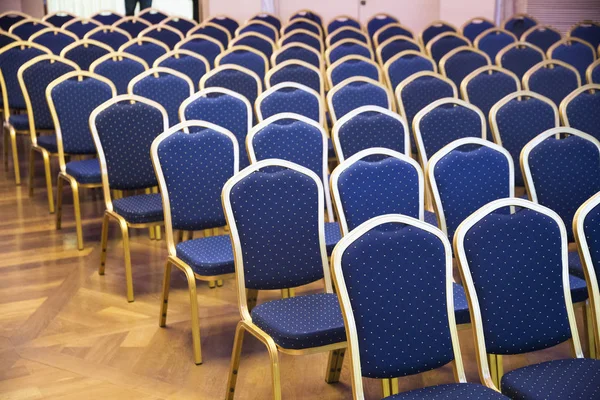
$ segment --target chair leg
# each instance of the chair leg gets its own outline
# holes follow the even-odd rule
[[[198,303],[196,291],[196,279],[193,273],[189,267],[184,269],[184,270],[188,283],[190,298],[191,320],[194,357],[194,362],[198,365],[202,364],[199,318],[198,315]]]
[[[276,346],[270,337],[266,344],[271,359],[272,375],[273,399],[276,400],[282,400],[281,388],[281,384],[279,362],[278,351]]]
[[[498,384],[497,387],[500,388],[501,380],[503,376],[503,359],[502,355],[496,355],[496,370],[497,380]]]
[[[228,377],[227,388],[227,392],[225,398],[227,400],[233,400],[237,379],[239,369],[240,361],[245,329],[241,320],[236,327],[236,331],[232,353],[229,372]]]
[[[50,160],[50,154],[46,150],[42,150],[41,154],[42,154],[44,164],[46,185],[49,210],[51,214],[55,212],[54,205],[52,176]],[[30,186],[31,190],[34,186]]]
[[[248,310],[250,313],[255,306],[256,306],[257,302],[258,294],[258,290],[254,289],[246,289],[247,304]]]
[[[161,240],[162,236],[161,231],[161,226],[159,225],[158,224],[155,228],[155,239],[157,240]],[[159,187],[153,187],[151,190],[152,193],[159,193],[158,188]]]
[[[285,299],[290,297],[289,289],[287,288],[285,289],[281,289],[281,295],[282,299]]]
[[[386,378],[385,378],[381,380],[382,388],[382,397],[384,398],[390,396],[391,396],[392,392],[391,387],[391,380]]]
[[[73,198],[74,212],[76,228],[77,242],[78,246],[78,250],[83,250],[84,247],[82,229],[82,223],[80,205],[79,193],[78,182],[71,178],[70,182]]]
[[[172,269],[171,263],[167,260],[166,262],[163,281],[163,289],[161,297],[161,304],[159,318],[159,327],[166,327],[166,321],[168,305],[168,299],[169,295],[170,283],[171,267]]]
[[[390,381],[392,395],[398,394],[399,392],[399,379],[397,378],[391,378]],[[340,366],[340,370],[341,372],[341,368]]]
[[[19,161],[17,144],[16,139],[16,131],[11,127],[7,129],[9,129],[9,133],[11,145],[13,162],[13,167],[15,175],[15,179],[16,185],[21,185],[21,179]]]
[[[499,389],[500,388],[498,379],[497,370],[497,364],[496,355],[492,354],[488,354],[488,362],[490,370],[490,374],[493,382],[495,386]]]
[[[339,380],[343,363],[345,352],[346,349],[337,349],[329,352],[327,367],[327,371],[325,381],[328,383],[335,383],[339,382]]]
[[[10,137],[8,133],[8,129],[6,125],[4,125],[2,129],[3,129],[3,158],[5,171],[8,172],[9,168],[8,167],[9,165],[8,160],[10,140]]]
[[[127,223],[120,218],[119,223],[121,230],[123,242],[123,247],[125,266],[126,283],[127,291],[127,302],[133,302],[134,300],[133,283],[130,250],[129,235]]]
[[[99,275],[104,275],[105,271],[105,266],[107,255],[108,228],[109,220],[109,214],[105,212],[103,219],[101,235],[101,254],[99,270]]]
[[[34,161],[35,151],[32,146],[30,150],[29,155],[29,161],[28,182],[28,187],[29,191],[28,193],[31,198],[34,194],[34,190],[33,183],[35,171],[34,169],[35,165]]]
[[[59,173],[57,180],[57,193],[56,216],[56,230],[60,230],[61,228],[62,211],[63,193],[63,189],[64,183],[63,179]]]
[[[222,287],[224,285],[224,281],[221,279],[217,280],[216,283],[217,287]]]

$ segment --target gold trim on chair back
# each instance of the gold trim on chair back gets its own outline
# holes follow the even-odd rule
[[[428,29],[435,26],[443,26],[441,25],[447,26],[453,29],[455,33],[456,32],[459,32],[455,25],[443,20],[435,20],[430,23],[418,34],[418,38],[416,38],[423,47],[427,46],[424,42],[423,36],[423,32]],[[433,37],[429,40],[433,40],[437,35]]]
[[[523,84],[523,88],[526,90],[530,90],[529,85],[529,80],[539,69],[544,68],[552,68],[556,65],[566,68],[572,71],[575,75],[578,83],[578,87],[582,86],[581,85],[581,78],[579,72],[571,65],[565,62],[559,60],[551,59],[546,59],[530,68],[523,76],[522,80]]]
[[[370,39],[367,33],[364,32],[364,31],[351,26],[347,26],[339,28],[330,35],[327,36],[325,40],[326,46],[328,48],[332,46],[331,41],[334,37],[342,32],[347,31],[352,32],[363,35],[366,40],[366,42],[361,42],[370,47],[371,48],[372,48],[372,44]],[[341,39],[339,41],[343,40],[345,39]],[[357,40],[359,39],[354,39]]]
[[[383,67],[384,76],[386,84],[394,94],[396,88],[393,89],[391,79],[389,73],[389,69],[392,64],[397,60],[406,56],[417,56],[426,59],[431,63],[433,72],[436,73],[438,72],[438,67],[435,61],[431,57],[424,53],[419,51],[413,50],[404,50],[387,60]]]
[[[335,86],[332,81],[332,74],[335,68],[339,66],[345,62],[353,60],[358,60],[369,64],[377,68],[378,74],[378,82],[385,84],[386,82],[385,77],[382,71],[380,66],[375,61],[371,60],[359,55],[352,54],[343,57],[339,59],[327,67],[326,72],[327,83],[329,88],[333,88]]]
[[[236,51],[244,51],[252,53],[260,57],[264,60],[264,65],[265,75],[269,68],[269,62],[265,54],[259,51],[252,47],[245,45],[235,45],[230,47],[219,54],[215,59],[214,63],[216,67],[220,67],[222,58]],[[238,64],[233,64],[236,65]]]
[[[326,49],[324,43],[323,38],[313,32],[303,29],[298,29],[289,32],[281,37],[278,41],[278,47],[281,48],[289,44],[296,43],[300,43],[305,44],[301,42],[291,42],[284,45],[283,42],[287,39],[296,34],[304,34],[314,38],[319,41],[319,44],[321,48],[321,54],[325,54],[324,53]]]
[[[422,44],[416,40],[411,38],[407,36],[399,35],[395,35],[385,40],[385,41],[378,45],[375,51],[376,53],[376,61],[381,65],[385,65],[382,58],[382,53],[384,48],[391,43],[397,40],[403,40],[409,42],[418,46],[420,52],[426,56],[430,56],[426,53]],[[407,49],[403,51],[408,51]]]
[[[90,66],[88,71],[93,72],[99,65],[105,61],[110,60],[117,61],[121,61],[126,58],[134,61],[139,63],[143,66],[146,71],[149,67],[145,60],[144,60],[139,57],[129,53],[115,51],[96,59]]]
[[[128,85],[127,91],[129,95],[134,95],[133,91],[136,84],[140,81],[148,77],[160,78],[160,74],[168,74],[184,80],[189,86],[190,96],[194,94],[195,88],[194,84],[190,78],[186,75],[180,72],[170,68],[162,67],[153,67],[143,72],[132,78]]]
[[[383,42],[380,42],[379,37],[385,30],[390,28],[393,27],[397,27],[401,29],[405,30],[411,33],[413,39],[414,37],[415,39],[415,35],[413,31],[409,28],[399,23],[390,23],[385,25],[380,28],[373,34],[373,38],[372,39],[374,48],[376,49]],[[400,36],[404,36],[408,37],[409,36],[403,35]],[[399,35],[395,35],[393,36],[397,36]]]
[[[490,66],[493,64],[489,56],[484,52],[474,47],[468,46],[461,46],[451,50],[442,57],[439,62],[439,66],[440,72],[444,77],[448,77],[446,70],[446,64],[451,57],[458,53],[464,52],[466,51],[478,54],[485,58],[487,61],[487,65]]]
[[[357,82],[361,82],[370,84],[376,86],[381,89],[385,91],[387,97],[388,105],[388,109],[391,111],[395,111],[395,106],[394,99],[393,95],[387,86],[384,85],[379,82],[366,77],[360,76],[355,76],[344,80],[337,85],[330,89],[327,95],[327,105],[330,113],[331,121],[334,125],[338,119],[343,116],[338,117],[336,114],[335,109],[333,105],[333,97],[338,91],[351,84]]]
[[[460,87],[461,96],[465,101],[469,102],[468,87],[469,83],[478,76],[482,74],[486,73],[490,75],[494,72],[498,72],[507,75],[512,78],[515,82],[516,87],[516,91],[521,91],[521,83],[518,77],[513,72],[498,66],[494,65],[487,65],[479,68],[468,74],[462,81]]]
[[[98,32],[117,32],[127,37],[129,42],[132,38],[132,37],[129,33],[122,29],[111,25],[111,26],[102,25],[102,26],[97,27],[87,32],[84,36],[84,40],[88,39],[90,40],[95,40],[89,37]]]
[[[258,96],[255,102],[255,110],[258,122],[263,122],[265,119],[262,114],[261,107],[262,101],[270,95],[279,90],[292,88],[304,91],[312,95],[317,99],[319,106],[319,119],[318,123],[327,129],[327,122],[325,116],[325,104],[320,94],[314,90],[302,84],[295,82],[281,82],[269,88]]]
[[[311,70],[319,76],[320,80],[320,92],[323,99],[325,95],[325,81],[322,72],[317,68],[313,65],[301,60],[291,59],[280,63],[275,66],[268,71],[265,77],[265,86],[268,90],[272,85],[270,81],[272,76],[276,73],[285,68],[291,65],[301,66]]]
[[[256,20],[247,20],[244,24],[239,26],[236,30],[234,39],[242,35],[241,30],[251,25],[257,25],[264,26],[270,29],[274,33],[275,39],[274,43],[279,39],[280,35],[277,29],[272,25],[264,21],[255,19]],[[246,33],[257,33],[263,36],[268,37],[261,32],[255,31],[247,31]]]
[[[225,64],[214,68],[203,75],[200,81],[200,90],[208,89],[205,85],[207,80],[220,72],[228,69],[233,70],[239,71],[251,76],[256,81],[257,87],[257,97],[262,93],[263,89],[262,83],[260,77],[254,72],[244,67],[234,64]]]
[[[471,47],[472,45],[471,41],[467,38],[461,34],[456,32],[447,31],[437,35],[428,42],[426,46],[426,51],[429,56],[433,58],[432,51],[432,46],[439,41],[444,38],[448,37],[452,37],[457,38],[463,40],[468,44],[459,47]]]
[[[526,47],[534,50],[541,54],[542,58],[542,61],[546,60],[546,56],[543,51],[543,50],[531,43],[523,41],[519,41],[508,45],[501,49],[497,54],[495,60],[495,64],[499,66],[504,68],[502,65],[502,57],[509,51],[514,48],[522,48]]]
[[[55,26],[49,23],[39,19],[31,17],[22,20],[14,24],[9,28],[8,33],[14,34],[14,30],[20,26],[32,22],[37,25],[43,25],[47,27],[45,28],[54,28]]]
[[[56,35],[58,33],[60,33],[70,37],[76,41],[80,40],[78,36],[75,34],[62,28],[57,27],[54,27],[50,28],[45,28],[32,34],[28,39],[27,41],[30,42],[34,43],[33,40],[38,37],[42,35],[47,33],[52,32]],[[16,37],[16,35],[10,34],[12,36]],[[20,40],[22,39],[17,39]]]
[[[568,127],[570,126],[567,109],[570,102],[572,101],[581,94],[588,91],[592,94],[600,90],[600,84],[586,84],[573,91],[563,99],[559,107],[560,114],[562,122],[564,126]],[[598,94],[600,95],[600,91]]]
[[[313,26],[318,30],[320,35],[324,37],[324,31],[322,27],[317,23],[316,22],[306,18],[295,18],[294,20],[290,20],[287,24],[283,25],[280,32],[280,36],[282,37],[291,32],[298,30],[307,30],[303,28],[296,28],[291,30],[286,33],[284,33],[285,30],[296,23],[300,22],[302,23],[306,23],[309,25]]]
[[[344,39],[337,42],[332,46],[328,48],[325,52],[325,60],[328,66],[332,65],[330,58],[331,52],[338,48],[343,46],[347,44],[351,44],[358,45],[368,50],[370,56],[370,60],[375,60],[374,56],[373,51],[370,46],[356,39]]]
[[[303,43],[299,42],[292,42],[278,48],[271,56],[271,65],[274,67],[284,62],[278,63],[276,62],[277,56],[290,48],[294,47],[298,47],[314,53],[318,57],[320,65],[318,69],[324,69],[324,62],[322,54],[312,47]],[[284,61],[290,61],[289,59]],[[297,61],[302,61],[301,59]]]

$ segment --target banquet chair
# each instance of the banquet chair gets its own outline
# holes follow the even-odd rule
[[[178,43],[184,39],[184,35],[180,31],[175,28],[171,27],[167,25],[156,25],[147,28],[140,32],[139,37],[147,37],[155,39],[165,44],[172,51]]]
[[[326,72],[328,85],[331,88],[348,78],[359,76],[365,77],[380,82],[384,83],[384,77],[378,64],[373,61],[358,55],[349,55],[340,59],[333,63],[328,67]]]
[[[468,39],[473,43],[476,37],[481,33],[488,29],[495,27],[495,23],[492,21],[484,17],[475,17],[466,21],[462,26],[460,30],[461,34]]]
[[[501,28],[513,34],[518,38],[522,38],[521,37],[525,32],[538,24],[537,20],[531,16],[526,14],[516,14],[503,21]]]
[[[564,223],[554,211],[523,199],[512,198],[497,200],[481,208],[465,220],[455,232],[454,248],[470,308],[480,378],[491,388],[500,388],[502,393],[514,399],[540,400],[547,399],[593,398],[600,387],[593,377],[600,372],[600,361],[583,358],[570,290],[567,256],[567,236]],[[575,358],[553,360],[524,366],[503,374],[503,356],[528,353],[553,347],[567,340]]]
[[[111,52],[95,60],[90,66],[89,71],[109,79],[115,85],[118,95],[126,94],[128,85],[131,80],[140,74],[146,71],[149,67],[143,59],[128,53],[120,52]]]
[[[0,49],[9,44],[21,40],[18,36],[9,33],[5,31],[0,31]]]
[[[236,138],[239,148],[239,164],[240,170],[250,165],[246,149],[246,137],[253,125],[253,116],[252,107],[247,98],[240,94],[231,90],[219,87],[213,87],[200,90],[183,102],[180,107],[179,112],[179,118],[182,122],[189,121],[204,121],[221,127],[232,133]]]
[[[395,17],[385,13],[378,13],[369,18],[366,24],[367,32],[370,38],[373,38],[376,32],[380,30],[380,29],[393,23],[399,23],[399,20]]]
[[[280,63],[267,72],[265,79],[265,85],[267,89],[279,83],[286,82],[294,82],[302,84],[311,88],[319,93],[324,97],[324,80],[320,70],[316,67],[300,60],[290,60]]]
[[[139,229],[144,228],[157,229],[157,235],[163,222],[163,210],[161,196],[156,189],[158,183],[154,172],[150,155],[151,145],[154,139],[169,128],[167,112],[160,104],[140,96],[120,95],[105,102],[95,109],[90,116],[89,124],[97,151],[101,170],[103,191],[106,210],[103,218],[101,238],[101,250],[99,275],[104,275],[107,255],[108,233],[109,223],[112,218],[118,223],[122,235],[125,270],[127,302],[134,302],[134,295],[129,236],[130,228]]]
[[[164,13],[157,9],[153,8],[147,8],[140,11],[137,15],[138,18],[143,19],[153,25],[158,25],[170,16]]]
[[[60,57],[70,60],[76,63],[81,70],[89,70],[90,65],[96,60],[105,55],[113,52],[113,48],[108,45],[91,39],[81,39],[63,48],[60,54]]]
[[[256,99],[255,106],[258,123],[277,114],[284,113],[292,113],[301,115],[314,121],[325,127],[326,127],[324,102],[319,93],[308,87],[298,83],[292,82],[282,82],[266,90]]]
[[[393,36],[378,45],[376,49],[376,57],[380,65],[384,65],[389,60],[396,55],[404,51],[411,50],[424,53],[422,46],[414,39],[403,36]]]
[[[586,75],[587,83],[591,84],[594,83],[600,83],[600,59],[597,60],[591,64],[586,71]]]
[[[594,48],[598,48],[600,45],[600,23],[593,21],[583,21],[576,24],[570,28],[567,34],[568,38],[577,38],[585,41],[590,44]]]
[[[392,92],[382,84],[378,82],[365,77],[357,76],[343,81],[331,89],[327,95],[327,103],[331,118],[333,124],[342,117],[352,111],[362,106],[369,105],[379,106],[394,111],[395,107]]]
[[[296,19],[301,18],[307,19],[312,21],[316,23],[321,26],[323,25],[323,18],[317,13],[312,10],[304,9],[303,10],[299,10],[289,17],[288,23]]]
[[[524,146],[535,137],[549,129],[559,127],[559,111],[555,104],[549,99],[537,93],[529,91],[519,91],[508,95],[496,103],[491,109],[489,113],[490,126],[493,140],[496,144],[505,148],[511,155],[514,165],[520,166],[520,155]],[[515,168],[515,185],[521,187],[526,186],[520,168]]]
[[[83,39],[86,33],[98,27],[102,27],[102,24],[95,20],[91,19],[75,18],[66,23],[61,28],[77,35],[79,39]]]
[[[171,16],[166,19],[162,21],[160,25],[167,26],[177,29],[185,37],[187,33],[198,25],[198,24],[195,20],[182,17],[175,16]]]
[[[280,31],[282,27],[282,23],[280,19],[276,16],[270,13],[266,12],[261,12],[256,14],[247,21],[259,21],[264,22],[274,27],[278,32]]]
[[[112,26],[123,30],[129,33],[132,38],[137,38],[141,32],[148,28],[152,26],[150,23],[143,19],[141,19],[136,16],[128,16],[130,17],[125,17],[112,24]]]
[[[391,91],[395,91],[399,84],[405,79],[418,72],[425,71],[437,72],[437,67],[435,62],[428,56],[416,50],[405,50],[393,56],[384,64],[383,69],[386,82]]]
[[[202,34],[185,37],[185,39],[181,41],[175,46],[175,50],[179,50],[182,49],[191,51],[203,57],[208,61],[211,68],[214,68],[214,61],[217,56],[224,51],[222,44],[217,40],[211,37]]]
[[[132,39],[131,35],[125,31],[121,29],[110,26],[101,26],[90,31],[85,34],[84,39],[94,40],[107,45],[111,47],[113,51],[117,51],[122,45],[126,43]]]
[[[65,11],[57,11],[52,13],[46,14],[43,18],[42,16],[42,21],[49,23],[55,27],[59,28],[66,23],[76,18],[75,15]]]
[[[440,73],[444,76],[448,78],[459,88],[464,78],[479,68],[492,65],[488,55],[480,50],[467,46],[460,46],[450,51],[443,56],[439,62]]]
[[[224,64],[210,71],[200,79],[200,90],[213,87],[218,87],[231,90],[242,95],[253,105],[256,99],[262,92],[262,85],[260,77],[250,70],[241,66],[229,64]]]
[[[51,24],[37,19],[32,18],[28,18],[20,21],[15,24],[11,26],[8,32],[18,37],[22,40],[28,40],[30,36],[39,31],[43,29],[55,27]]]
[[[239,171],[239,147],[236,139],[231,132],[219,126],[203,121],[191,121],[177,124],[157,137],[152,143],[151,152],[152,160],[162,196],[168,256],[166,261],[160,305],[159,326],[166,327],[166,322],[172,265],[176,267],[184,273],[187,279],[190,302],[194,360],[195,364],[202,363],[196,280],[213,282],[234,278],[234,258],[229,235],[217,235],[213,236],[207,233],[226,225],[221,202],[221,192],[226,181]],[[189,232],[204,231],[204,237],[178,242],[173,230]],[[189,132],[191,127],[196,128],[195,132]]]
[[[92,16],[89,18],[98,22],[102,25],[107,25],[107,26],[111,25],[124,18],[124,16],[113,11],[107,10],[102,10],[92,15]]]
[[[363,30],[363,28],[360,22],[356,19],[350,16],[346,15],[339,15],[330,20],[325,26],[326,28],[325,33],[327,37],[337,30],[344,27],[352,27]]]
[[[252,32],[253,33],[258,33],[269,38],[272,42],[276,43],[279,38],[279,31],[273,25],[263,21],[259,20],[249,20],[243,25],[239,27],[236,31],[236,37],[240,36],[246,33]]]
[[[118,51],[128,53],[143,59],[149,66],[153,65],[155,60],[169,52],[171,50],[165,44],[157,40],[147,37],[139,37],[126,43],[120,47]]]
[[[13,11],[7,11],[0,14],[0,29],[8,32],[11,26],[24,19],[30,18],[30,16],[26,14],[19,11]]]
[[[52,133],[55,129],[51,114],[48,108],[48,102],[46,96],[46,88],[51,82],[65,74],[79,69],[76,63],[54,55],[42,55],[28,61],[19,68],[17,76],[26,107],[28,125],[31,143],[29,155],[29,196],[33,196],[35,167],[35,153],[39,153],[43,159],[49,212],[55,213],[53,194],[52,174],[50,162],[51,156],[56,156],[58,152],[56,135]]]
[[[430,40],[431,40],[441,33],[450,32],[458,32],[456,27],[445,21],[436,20],[427,25],[419,35],[419,41],[423,47],[426,47]]]
[[[527,42],[515,42],[502,49],[496,56],[496,64],[501,67],[512,72],[521,80],[527,71],[540,62],[544,61],[546,58],[544,52],[539,48]]]
[[[223,27],[229,31],[231,37],[234,37],[236,31],[240,24],[234,19],[230,17],[223,15],[219,15],[209,18],[206,22],[213,23]]]
[[[478,35],[472,45],[478,49],[486,53],[492,61],[495,61],[498,53],[504,48],[514,43],[518,42],[518,38],[513,33],[501,28],[491,28]]]
[[[595,48],[585,41],[574,37],[570,37],[561,40],[552,45],[547,51],[547,55],[549,59],[559,60],[567,63],[576,68],[580,76],[581,80],[585,80],[586,70],[596,59],[596,52]]]
[[[551,99],[558,107],[563,99],[574,90],[581,86],[581,80],[578,71],[570,65],[564,62],[557,60],[546,60],[539,63],[526,72],[522,79],[524,89],[533,91]]]
[[[244,333],[248,332],[267,347],[271,363],[271,376],[274,399],[281,399],[281,385],[279,353],[298,355],[329,352],[326,380],[330,384],[338,381],[342,367],[346,344],[343,319],[331,283],[325,242],[323,185],[318,176],[309,169],[284,160],[265,160],[252,165],[237,174],[226,183],[222,195],[226,218],[232,236],[241,320],[237,325],[228,377],[226,399],[233,400],[239,371]],[[324,292],[270,301],[254,306],[258,290],[279,290],[305,285],[323,279]],[[286,229],[285,236],[280,233],[282,227]]]
[[[564,99],[560,106],[560,112],[562,121],[564,126],[574,128],[589,134],[600,141],[600,84],[587,84],[575,90]]]
[[[355,39],[345,39],[338,42],[327,49],[325,53],[325,60],[328,66],[344,57],[351,55],[358,55],[370,60],[374,60],[373,52],[369,45]]]
[[[439,63],[443,56],[449,52],[459,47],[467,46],[467,47],[471,46],[471,42],[463,36],[455,32],[445,32],[438,35],[429,41],[427,45],[426,50],[432,59]]]
[[[116,87],[109,79],[88,71],[74,71],[63,75],[50,83],[45,91],[56,134],[59,168],[57,184],[56,221],[56,230],[61,229],[62,221],[62,210],[63,188],[64,183],[68,184],[72,191],[76,233],[78,250],[83,250],[84,246],[79,195],[79,188],[102,188],[101,174],[99,161],[95,157],[78,160],[68,160],[67,155],[73,154],[95,156],[96,150],[90,130],[89,123],[89,117],[95,108],[106,101],[117,95]]]
[[[345,323],[351,369],[353,400],[365,400],[362,377],[381,379],[384,399],[475,399],[498,400],[507,398],[493,389],[466,380],[459,343],[455,306],[459,301],[453,280],[451,245],[441,231],[422,221],[405,215],[388,214],[376,217],[364,223],[343,238],[334,253],[332,272]],[[397,378],[414,375],[433,370],[450,363],[456,383],[436,385],[399,393]],[[374,290],[381,294],[377,296],[368,295]]]
[[[416,38],[414,34],[408,27],[404,26],[399,23],[391,23],[384,26],[375,32],[372,38],[373,45],[375,49],[381,44],[390,38],[396,36],[404,36],[412,39]]]
[[[238,45],[240,46],[234,46],[226,50],[218,55],[215,60],[215,67],[228,64],[238,65],[253,71],[261,80],[261,82],[264,81],[265,75],[269,68],[269,63],[264,54],[248,46]]]
[[[210,70],[210,66],[207,60],[202,56],[189,50],[181,49],[177,49],[169,52],[158,58],[154,62],[153,67],[163,67],[172,69],[187,75],[192,81],[195,89],[199,86],[200,78]]]
[[[552,27],[548,25],[535,25],[523,33],[520,39],[521,41],[529,43],[541,49],[545,54],[550,47],[555,43],[562,39],[562,35],[559,31]]]
[[[47,48],[52,51],[52,54],[59,55],[63,48],[79,40],[77,36],[71,32],[58,28],[46,28],[31,35],[28,40],[29,42],[38,44]]]
[[[231,40],[231,36],[228,30],[222,26],[211,22],[203,22],[203,23],[195,27],[186,33],[186,38],[195,35],[204,35],[215,39],[220,42],[223,48],[227,48]]]
[[[368,35],[363,31],[357,28],[351,27],[344,27],[337,30],[326,38],[326,47],[328,48],[332,46],[338,42],[347,39],[353,39],[363,43],[371,48],[372,47],[371,42]]]
[[[302,61],[314,66],[319,70],[323,68],[323,62],[322,55],[315,49],[303,43],[295,42],[297,43],[292,42],[276,50],[271,57],[271,65],[274,67],[281,63],[291,60],[297,60]]]
[[[280,48],[292,43],[299,43],[304,44],[316,50],[320,54],[324,53],[325,47],[322,37],[312,32],[303,29],[299,29],[290,32],[284,35],[279,39],[278,44]]]
[[[229,48],[236,46],[243,45],[248,46],[257,50],[264,54],[269,60],[276,48],[275,42],[268,37],[259,33],[253,32],[247,32],[233,38],[229,44]]]

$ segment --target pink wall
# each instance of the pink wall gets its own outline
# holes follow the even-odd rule
[[[0,0],[0,12],[11,11],[20,11],[27,14],[40,19],[44,15],[43,0]]]
[[[494,20],[495,0],[440,0],[440,19],[455,25],[459,29],[464,22],[473,17],[485,17],[493,21]]]

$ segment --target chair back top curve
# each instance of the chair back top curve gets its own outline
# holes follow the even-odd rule
[[[530,15],[524,14],[516,14],[504,20],[502,24],[502,28],[510,32],[519,38],[529,29],[537,25],[538,25],[538,21]]]
[[[395,17],[385,13],[379,13],[374,15],[366,22],[367,32],[370,37],[374,37],[375,33],[380,29],[392,23],[399,23],[399,20]]]
[[[431,40],[429,42],[426,47],[427,52],[438,64],[443,56],[454,49],[465,46],[470,47],[471,43],[467,38],[456,32],[445,32],[438,35]]]
[[[224,15],[216,15],[218,16],[211,17],[208,21],[223,27],[229,31],[231,37],[234,37],[237,29],[240,25],[239,22],[232,18]]]
[[[196,35],[204,35],[215,39],[220,42],[223,48],[227,48],[232,38],[232,37],[228,30],[220,25],[210,22],[203,22],[203,23],[195,27],[186,33],[185,37],[187,38]]]
[[[581,80],[585,80],[586,71],[589,65],[593,63],[596,59],[596,49],[584,40],[574,37],[568,37],[570,38],[563,39],[553,44],[547,51],[547,57],[550,59],[561,60],[573,66],[578,72]]]
[[[331,64],[326,71],[329,87],[333,87],[340,83],[346,79],[356,76],[363,76],[379,82],[383,82],[383,75],[378,65],[373,61],[358,55],[348,55]]]
[[[101,26],[91,30],[84,35],[84,39],[88,39],[95,40],[101,43],[105,44],[109,46],[116,52],[121,46],[133,38],[129,33],[122,29],[116,27],[110,26]]]
[[[250,70],[241,66],[232,64],[225,64],[213,69],[203,76],[200,81],[200,90],[212,87],[220,87],[228,89],[243,95],[253,105],[256,99],[262,92],[262,82],[260,78],[257,74]]]
[[[163,43],[155,39],[148,37],[138,37],[124,44],[119,48],[119,52],[124,52],[132,54],[144,60],[149,66],[153,65],[155,60],[162,56],[170,51],[169,47]]]
[[[255,103],[255,107],[258,120],[260,122],[274,115],[281,113],[289,112],[302,115],[312,120],[317,122],[325,127],[325,106],[322,98],[319,93],[304,85],[293,82],[282,82],[270,88],[261,94],[257,99]]]
[[[102,23],[92,19],[76,18],[69,21],[62,26],[62,30],[63,29],[73,33],[78,36],[79,39],[83,39],[86,33],[98,27],[102,26]]]
[[[188,32],[198,25],[198,24],[195,20],[189,19],[182,17],[171,16],[161,22],[160,25],[173,27],[178,30],[181,34],[185,36]]]
[[[320,52],[314,48],[303,43],[297,42],[293,42],[282,46],[274,52],[271,58],[271,65],[274,67],[286,61],[293,60],[297,60],[302,61],[314,66],[318,69],[322,69],[324,64],[322,56]]]
[[[506,30],[501,28],[491,28],[478,35],[474,42],[474,47],[475,47],[485,52],[489,56],[491,60],[495,60],[497,55],[502,49],[511,44],[518,41],[518,37]]]
[[[129,53],[117,52],[113,52],[105,55],[99,58],[92,63],[88,69],[92,72],[110,79],[116,87],[118,95],[126,94],[128,85],[131,80],[148,69],[148,64],[142,59]]]
[[[473,42],[478,35],[484,31],[491,28],[495,28],[495,23],[492,21],[484,17],[475,17],[470,19],[463,24],[461,28],[461,33],[472,42]]]
[[[69,12],[63,11],[58,11],[45,15],[42,20],[51,24],[54,26],[59,28],[67,22],[77,17]]]
[[[75,34],[60,28],[46,28],[37,32],[30,36],[29,41],[35,43],[39,44],[51,50],[54,55],[59,55],[63,48],[79,39]]]
[[[581,39],[585,41],[590,44],[594,48],[598,48],[600,45],[600,23],[593,21],[587,21],[580,22],[571,27],[567,33],[568,37]]]
[[[382,27],[372,35],[372,40],[374,48],[377,48],[380,44],[384,42],[388,39],[394,36],[405,36],[415,40],[415,35],[408,27],[404,26],[399,23],[391,23]]]
[[[180,41],[184,40],[184,36],[179,30],[168,25],[161,24],[146,28],[138,35],[141,37],[149,37],[157,40],[167,45],[172,51]]]
[[[467,46],[461,46],[450,51],[443,56],[439,62],[440,73],[453,81],[457,88],[460,88],[463,79],[471,73],[479,68],[492,65],[492,62],[487,54],[475,48]]]
[[[385,63],[383,67],[388,87],[395,93],[395,91],[403,80],[416,73],[424,71],[437,72],[437,65],[433,59],[419,51],[413,50],[405,50],[392,57]]]
[[[153,67],[164,67],[172,69],[187,75],[192,81],[195,89],[199,87],[200,80],[210,69],[210,64],[206,58],[194,52],[183,49],[177,49],[169,52],[158,58],[154,62]]]
[[[339,119],[353,110],[366,105],[373,105],[389,109],[393,111],[394,107],[393,96],[389,89],[378,82],[365,77],[356,76],[347,79],[343,81],[329,91],[327,98],[328,108],[331,115],[331,119],[334,124]]]
[[[153,8],[147,8],[142,10],[137,14],[138,18],[143,19],[147,21],[153,25],[158,25],[169,17],[166,13],[164,13],[157,9]]]
[[[302,84],[320,93],[324,98],[325,89],[324,80],[320,69],[306,62],[298,60],[287,60],[277,65],[268,71],[265,77],[265,84],[267,89],[279,83],[286,82],[294,82]]]
[[[228,64],[238,65],[248,69],[257,74],[262,82],[269,68],[269,62],[266,56],[257,50],[251,47],[243,45],[237,45],[232,47],[231,47],[218,55],[215,60],[215,66],[217,67],[221,65]]]
[[[557,60],[546,60],[539,63],[526,72],[522,79],[524,89],[533,91],[551,99],[558,107],[563,99],[574,90],[581,86],[581,79],[577,70],[567,63]]]
[[[495,60],[497,65],[514,73],[521,80],[524,74],[531,68],[540,62],[544,61],[546,57],[543,50],[528,42],[515,42],[515,43],[508,45],[498,52]]]
[[[136,16],[128,16],[130,17],[125,17],[115,22],[111,26],[117,27],[129,33],[132,38],[137,38],[142,31],[152,26],[149,22]]]
[[[447,32],[458,32],[457,28],[451,24],[444,21],[439,20],[431,22],[420,34],[419,37],[420,42],[425,46],[434,38],[438,35]]]
[[[114,51],[113,48],[106,44],[90,39],[83,39],[66,46],[62,50],[59,56],[74,62],[83,70],[88,70],[93,62],[99,58]]]
[[[587,84],[575,90],[562,101],[560,107],[561,118],[563,122],[564,126],[571,127],[587,133],[600,140],[600,84]]]
[[[111,25],[122,19],[123,15],[117,13],[112,11],[107,10],[103,10],[96,13],[90,17],[93,20],[98,22],[103,25]]]

